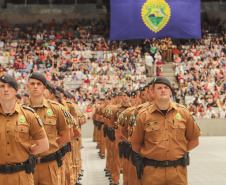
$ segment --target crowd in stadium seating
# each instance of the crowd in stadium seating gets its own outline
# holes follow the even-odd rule
[[[33,71],[39,71],[44,73],[47,80],[51,81],[56,85],[60,85],[71,91],[76,95],[79,105],[88,112],[92,112],[89,107],[95,100],[99,96],[104,93],[110,93],[112,90],[117,91],[124,89],[133,90],[141,86],[146,84],[145,66],[142,62],[141,52],[141,48],[127,45],[126,43],[116,42],[108,43],[109,31],[109,22],[98,21],[94,20],[71,20],[60,23],[56,23],[54,19],[50,24],[43,24],[40,20],[34,24],[11,25],[6,22],[1,22],[0,49],[0,56],[3,62],[1,63],[0,74],[8,73],[14,76],[18,81],[21,86],[20,93],[26,92],[26,83],[28,75]]]
[[[104,93],[108,93],[125,89],[131,91],[146,84],[146,70],[152,69],[153,62],[155,62],[157,75],[161,75],[162,65],[165,63],[173,60],[173,65],[175,69],[175,76],[180,84],[179,89],[175,89],[173,93],[174,100],[179,102],[181,98],[185,98],[185,102],[195,118],[225,118],[226,102],[225,90],[226,86],[226,35],[224,31],[223,23],[218,19],[209,20],[204,16],[202,28],[203,40],[189,40],[184,45],[172,43],[171,38],[146,40],[141,44],[132,44],[130,45],[125,42],[109,42],[109,21],[83,20],[71,20],[56,24],[55,20],[45,25],[41,20],[33,24],[10,25],[6,21],[1,22],[0,35],[0,60],[2,61],[0,67],[0,74],[9,73],[15,77],[20,85],[20,94],[26,93],[26,83],[28,75],[33,71],[39,71],[45,74],[47,80],[52,81],[53,84],[62,86],[69,91],[76,95],[78,104],[86,111],[89,118],[92,113],[92,105],[95,101],[97,97]],[[143,63],[144,52],[150,58],[146,64]]]
[[[210,22],[207,17],[204,18],[202,31],[203,33],[203,39],[199,40],[192,41],[183,45],[175,46],[176,54],[173,54],[174,61],[173,65],[175,69],[175,75],[180,85],[180,90],[181,96],[185,98],[185,102],[188,106],[189,110],[195,118],[226,118],[226,95],[225,91],[226,85],[226,36],[225,29],[222,25],[222,21],[218,19],[217,20],[213,19]]]

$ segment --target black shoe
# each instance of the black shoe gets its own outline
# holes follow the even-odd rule
[[[96,149],[99,149],[98,145],[97,147],[96,145]]]
[[[110,177],[111,176],[111,172],[106,172],[105,175],[105,177]]]
[[[83,174],[81,171],[79,174],[79,177],[84,175]]]
[[[121,175],[123,173],[121,169],[120,171]]]
[[[84,169],[81,169],[81,172],[84,172]]]
[[[78,180],[82,180],[82,178],[78,177]]]
[[[100,156],[101,159],[105,159],[105,156]]]
[[[77,180],[76,179],[76,184],[74,185],[83,185]]]
[[[112,180],[111,176],[109,176],[108,179],[111,180]]]
[[[106,166],[104,170],[104,171],[108,171]]]

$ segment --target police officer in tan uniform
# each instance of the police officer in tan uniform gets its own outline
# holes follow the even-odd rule
[[[199,128],[187,109],[183,106],[171,101],[170,98],[172,91],[171,83],[164,77],[159,76],[154,79],[153,86],[153,92],[155,100],[153,104],[138,114],[131,138],[132,146],[134,151],[141,154],[143,158],[142,163],[138,169],[142,172],[142,167],[144,167],[143,174],[143,185],[187,185],[187,167],[189,164],[189,151],[193,149],[199,145],[199,140],[198,138],[201,134]]]
[[[113,92],[111,94],[111,101],[107,107],[106,105],[105,116],[105,120],[104,122],[106,126],[106,143],[107,153],[106,162],[106,166],[105,170],[106,172],[105,176],[109,176],[107,177],[111,178],[111,174],[112,164],[111,166],[112,160],[112,155],[113,157],[112,151],[113,153],[112,148],[112,143],[109,138],[109,135],[108,137],[110,127],[109,126],[109,121],[111,120],[112,112],[113,114],[112,109],[115,107],[113,106],[117,106],[117,102],[118,96],[117,98],[117,93]]]
[[[62,110],[58,103],[54,102],[50,100],[46,100],[43,96],[43,93],[46,88],[46,80],[43,74],[37,72],[33,72],[29,77],[28,84],[28,88],[30,92],[30,98],[26,105],[34,109],[40,116],[43,121],[43,124],[49,140],[49,150],[40,154],[35,156],[36,160],[36,164],[34,176],[34,185],[48,185],[57,184],[58,182],[57,173],[58,175],[58,169],[62,164],[62,157],[60,149],[63,145],[70,141],[70,125],[67,124],[66,119]]]
[[[16,101],[18,104],[22,104],[21,103],[22,98],[20,94],[16,94]]]
[[[131,107],[131,105],[129,101],[130,99],[130,93],[127,91],[123,91],[121,94],[121,103],[117,106],[114,107],[112,111],[113,111],[113,113],[112,118],[109,124],[109,125],[112,129],[116,129],[117,127],[116,123],[119,116],[123,111],[130,107]],[[113,146],[113,163],[111,175],[112,179],[112,185],[114,185],[119,183],[120,173],[120,169],[121,165],[123,166],[120,161],[118,151],[118,147],[119,139],[117,138],[115,138]]]
[[[93,116],[92,117],[93,122],[94,126],[93,137],[93,142],[97,142],[97,122],[96,117],[98,102],[98,98],[95,103],[95,107]]]
[[[103,96],[101,99],[100,97],[100,104],[97,106],[96,113],[97,129],[96,131],[97,139],[97,147],[95,148],[100,149],[100,136],[101,138],[100,134],[101,136],[100,129],[100,124],[99,124],[101,117],[100,119],[101,109],[101,105],[103,104],[104,100]]]
[[[83,174],[81,170],[81,162],[82,164],[81,157],[80,147],[81,143],[81,134],[80,127],[77,123],[76,125],[78,126],[74,127],[73,126],[74,137],[71,141],[72,147],[72,160],[75,158],[78,158],[78,163],[76,170],[78,171],[74,172],[73,172],[74,178],[74,183],[76,183],[76,185],[78,185],[80,184],[79,180],[81,180],[81,176],[83,176]],[[78,116],[78,111],[77,113],[78,108],[76,110],[76,107],[78,107],[75,103],[73,103],[70,101],[69,100],[71,96],[72,95],[68,92],[64,91],[64,97],[66,97],[65,101],[67,105],[69,113],[73,116],[76,121],[77,119],[76,123],[80,118]],[[71,179],[71,184],[73,184],[72,181]],[[74,171],[73,168],[71,169]],[[78,168],[80,169],[77,170],[77,168]],[[74,154],[74,157],[73,156]],[[73,161],[72,162],[73,164]]]
[[[127,120],[127,124],[125,121],[125,125],[128,125],[128,142],[131,143],[130,140],[132,138],[130,138],[133,132],[134,126],[134,124],[138,124],[136,122],[136,117],[143,109],[147,109],[153,103],[153,99],[152,86],[153,81],[151,81],[145,88],[146,90],[143,98],[147,100],[149,100],[142,104],[136,103],[136,107],[132,107],[129,109],[131,109],[128,114],[129,118],[129,120]],[[131,149],[130,157],[131,155],[130,160],[131,160],[129,164],[128,165],[128,184],[131,185],[138,185],[142,184],[142,180],[139,180],[137,177],[136,167],[135,166],[136,162],[135,160],[137,153],[132,150]],[[138,97],[140,97],[139,94],[140,94],[139,91],[144,89],[142,88],[136,92],[136,96],[135,94],[134,96],[132,92],[131,104],[137,97],[137,102],[140,102]],[[122,130],[122,134],[127,132],[124,131],[124,133]]]
[[[47,151],[49,147],[48,141],[42,122],[37,114],[31,108],[17,104],[15,95],[17,94],[18,89],[18,85],[15,79],[11,75],[5,74],[0,77],[0,118],[1,122],[0,135],[0,139],[1,143],[0,148],[0,184],[30,185],[34,184],[32,172],[33,172],[35,163],[34,158],[31,154],[38,154]],[[33,141],[33,145],[31,142],[30,137]]]
[[[148,100],[147,101],[146,91],[145,87],[141,87],[140,90],[140,99],[142,104],[147,102]]]
[[[65,115],[68,124],[71,126],[70,130],[70,134],[71,142],[69,142],[62,147],[61,149],[63,161],[63,165],[60,168],[60,174],[61,172],[59,179],[60,184],[65,185],[71,184],[75,184],[75,176],[73,172],[72,154],[73,144],[73,140],[78,138],[81,137],[81,133],[78,125],[75,119],[71,114],[71,108],[73,108],[74,107],[70,105],[72,104],[71,102],[68,106],[68,111],[66,111],[65,107],[61,104],[60,104],[61,108],[66,116]],[[47,83],[47,87],[44,92],[44,97],[47,99],[54,100],[55,98],[56,90],[53,84],[51,84],[48,80]],[[61,97],[60,95],[59,100]],[[57,102],[60,103],[58,100]],[[75,114],[72,115],[76,116]],[[74,113],[73,110],[72,113]]]
[[[105,95],[105,99],[104,102],[100,107],[100,122],[99,124],[101,125],[100,132],[100,157],[101,159],[105,159],[105,154],[106,144],[106,140],[104,136],[104,128],[105,114],[106,106],[109,105],[110,101],[111,101],[111,97],[107,95],[106,97]]]
[[[73,115],[78,123],[79,127],[79,130],[81,130],[82,125],[86,123],[86,118],[84,113],[82,109],[75,103],[73,103],[69,101],[70,93],[66,91],[62,91],[62,90],[59,92],[63,92],[63,104],[65,101],[66,106],[68,107],[68,111]],[[75,168],[76,176],[75,174],[76,185],[78,185],[80,184],[79,180],[81,180],[81,176],[83,176],[82,161],[81,156],[81,152],[80,148],[82,147],[82,138],[80,137],[75,140],[72,141],[74,147],[72,148],[73,150],[74,156],[73,161],[75,161]],[[57,89],[59,87],[58,85]]]
[[[167,62],[171,62],[172,60],[172,44],[173,44],[170,37],[169,37],[166,43],[167,43]]]
[[[164,65],[166,61],[167,50],[167,46],[165,41],[166,40],[162,41],[162,43],[160,47],[162,52],[161,54],[162,56],[162,61]]]
[[[128,142],[128,138],[129,136],[128,132],[129,124],[128,126],[128,121],[130,118],[131,114],[130,114],[136,107],[137,104],[138,106],[138,100],[136,95],[136,91],[133,91],[131,94],[130,102],[132,107],[130,107],[125,110],[120,114],[118,119],[117,121],[117,125],[115,131],[115,136],[120,140],[119,147],[119,151],[120,155],[118,156],[122,159],[123,167],[123,185],[127,185],[129,180],[129,152],[128,152],[130,145]]]

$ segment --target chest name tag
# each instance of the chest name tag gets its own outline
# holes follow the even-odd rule
[[[159,123],[156,121],[152,122],[147,123],[147,126],[156,125]]]

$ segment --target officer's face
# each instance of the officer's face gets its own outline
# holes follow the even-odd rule
[[[43,95],[45,99],[50,99],[51,93],[48,89],[45,89]]]
[[[1,101],[6,101],[16,99],[16,97],[15,97],[17,93],[17,92],[10,84],[6,83],[4,83],[0,82],[0,97]]]
[[[28,84],[28,88],[30,92],[31,96],[35,96],[37,97],[43,95],[44,91],[46,88],[44,84],[40,81],[35,79],[29,79]]]
[[[118,96],[117,101],[117,103],[121,103],[121,97],[123,96]]]
[[[63,93],[60,92],[61,97],[64,99],[66,99],[66,98]]]
[[[153,91],[154,95],[154,97],[157,101],[160,100],[158,101],[165,100],[170,100],[170,97],[172,94],[171,90],[167,85],[163,84],[155,84]]]
[[[140,96],[141,102],[144,103],[146,102],[146,92],[145,91],[141,91]]]
[[[105,99],[105,104],[109,104],[110,102],[110,100],[109,99]]]
[[[24,102],[28,101],[29,98],[27,96],[23,96],[23,100]]]
[[[21,103],[21,99],[17,98],[16,97],[16,101],[19,105]]]
[[[149,96],[149,100],[152,101],[153,101],[154,97],[153,91],[152,87],[149,87],[148,91],[147,91]]]
[[[138,104],[138,100],[136,95],[134,96],[132,96],[130,100],[130,101],[132,105],[133,106]]]
[[[130,98],[126,93],[122,93],[121,99],[122,97],[122,103],[129,103],[130,99]]]

